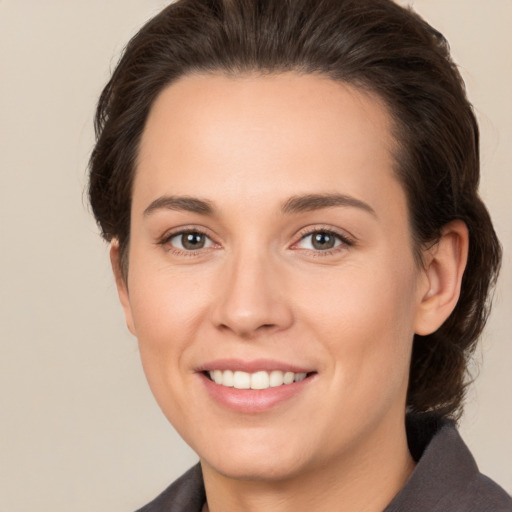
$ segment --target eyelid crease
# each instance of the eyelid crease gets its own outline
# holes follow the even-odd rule
[[[181,257],[182,256],[186,257],[199,255],[216,248],[220,247],[220,245],[213,237],[209,235],[208,230],[194,226],[181,226],[170,230],[169,230],[156,240],[155,245],[162,247],[167,251]],[[169,242],[174,238],[185,234],[196,234],[203,235],[210,240],[213,246],[196,249],[187,250],[172,246]]]
[[[331,256],[339,256],[356,245],[356,241],[355,237],[349,236],[332,227],[311,226],[301,230],[299,233],[300,238],[291,245],[290,249],[296,251],[297,251],[305,255],[309,258],[328,258]],[[302,248],[296,247],[302,240],[315,233],[322,233],[329,234],[337,238],[341,243],[328,249]]]
[[[164,244],[174,237],[182,234],[191,233],[195,233],[203,235],[213,240],[209,230],[203,227],[199,227],[196,225],[186,225],[172,228],[166,231],[162,235],[158,237],[156,243],[157,245]]]
[[[343,231],[329,226],[319,225],[315,225],[304,228],[298,232],[299,241],[310,235],[314,233],[324,233],[331,234],[337,237],[345,244],[349,246],[352,246],[356,244],[356,238],[352,235],[348,233],[344,230]]]

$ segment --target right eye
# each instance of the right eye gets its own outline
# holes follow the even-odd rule
[[[173,248],[183,251],[193,251],[213,247],[214,245],[213,241],[204,233],[197,231],[185,231],[176,233],[167,239],[165,243]]]

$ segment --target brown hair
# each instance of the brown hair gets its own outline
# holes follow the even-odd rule
[[[459,417],[467,379],[467,363],[488,316],[490,291],[498,274],[501,252],[489,215],[478,195],[479,171],[478,127],[460,75],[450,57],[447,43],[443,36],[413,12],[386,0],[178,0],[148,22],[130,42],[99,100],[96,118],[97,141],[90,160],[90,202],[105,239],[119,241],[123,268],[126,273],[130,226],[131,191],[139,143],[149,111],[158,94],[170,83],[188,73],[221,71],[230,74],[251,72],[274,73],[286,71],[321,74],[374,92],[385,101],[396,126],[394,135],[399,147],[396,170],[407,194],[413,235],[417,254],[424,245],[436,241],[443,226],[456,218],[466,222],[470,235],[469,257],[457,306],[446,322],[433,334],[414,338],[407,406],[413,412],[435,412],[444,416]]]

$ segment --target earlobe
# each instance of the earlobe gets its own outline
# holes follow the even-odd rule
[[[467,227],[463,221],[455,220],[446,225],[442,230],[440,239],[434,246],[426,251],[425,258],[425,267],[424,271],[428,285],[425,293],[423,289],[415,318],[415,333],[421,335],[431,334],[439,328],[449,316],[455,307],[459,298],[463,273],[466,267],[469,239]]]
[[[134,325],[129,296],[127,283],[121,267],[119,244],[116,238],[111,242],[110,251],[110,258],[119,298],[124,312],[127,326],[129,330],[134,336],[136,335]]]

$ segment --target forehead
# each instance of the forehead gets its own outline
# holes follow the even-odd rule
[[[214,197],[217,193],[225,197],[228,190],[249,192],[251,197],[277,195],[285,196],[300,193],[338,191],[373,200],[373,192],[383,192],[381,180],[394,180],[393,138],[391,134],[391,120],[383,103],[379,98],[345,83],[333,81],[325,76],[285,73],[276,75],[250,75],[233,77],[217,74],[185,76],[162,91],[155,101],[147,121],[141,142],[135,179],[134,202],[147,201],[160,194],[190,194],[196,190]]]

